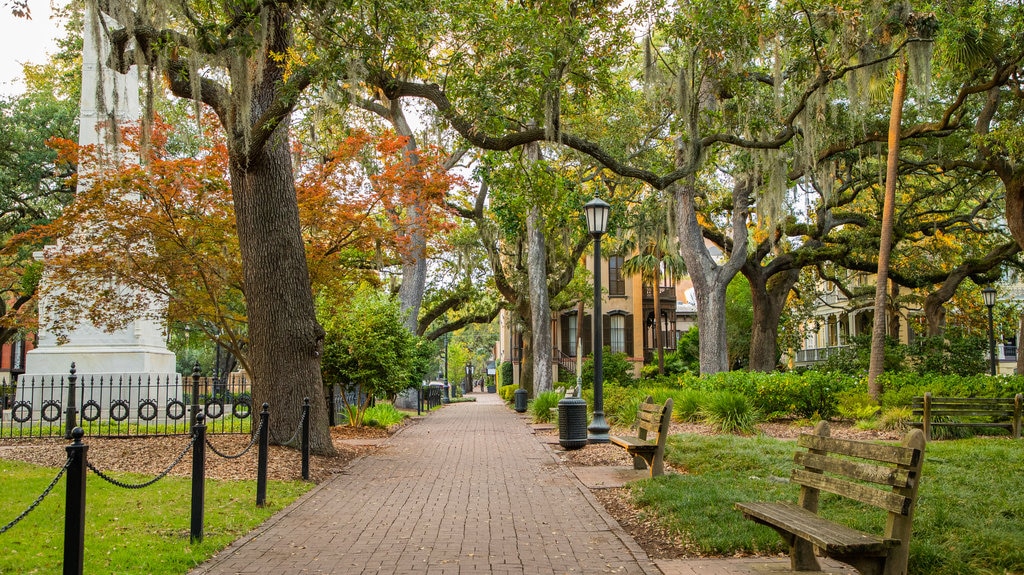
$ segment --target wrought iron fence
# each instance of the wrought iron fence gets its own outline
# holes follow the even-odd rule
[[[208,433],[249,433],[252,428],[252,399],[248,380],[235,374],[230,378],[203,378],[183,377],[177,374],[158,376],[134,374],[106,374],[76,375],[72,373],[64,376],[45,376],[24,378],[13,384],[0,380],[0,438],[68,436],[68,422],[82,427],[88,436],[123,437],[145,435],[178,435],[190,433],[190,413],[202,411],[205,415]],[[69,415],[68,405],[74,407]]]

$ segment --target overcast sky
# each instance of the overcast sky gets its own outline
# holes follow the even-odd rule
[[[21,83],[22,63],[38,64],[45,62],[48,54],[55,51],[54,37],[60,32],[62,24],[51,19],[51,0],[28,0],[33,19],[29,20],[14,17],[6,7],[0,6],[0,95],[12,95],[21,93],[25,88]]]

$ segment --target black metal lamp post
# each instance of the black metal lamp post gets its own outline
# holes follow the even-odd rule
[[[985,306],[988,308],[988,322],[989,340],[990,362],[990,372],[993,376],[997,374],[996,362],[993,315],[993,308],[995,304],[996,296],[996,290],[991,287],[985,287],[982,291]]]
[[[603,348],[603,321],[601,307],[601,237],[607,230],[608,217],[611,205],[595,197],[584,206],[589,232],[594,240],[594,303],[593,307],[594,373],[593,387],[594,391],[594,405],[592,421],[588,428],[588,443],[608,443],[610,428],[605,418],[603,406],[603,365],[602,360]]]

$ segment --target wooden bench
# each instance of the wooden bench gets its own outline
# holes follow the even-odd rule
[[[801,434],[797,444],[808,451],[797,450],[790,482],[801,485],[798,504],[788,503],[742,502],[735,505],[747,518],[775,529],[788,544],[792,571],[821,571],[815,554],[848,563],[864,575],[887,575],[906,574],[913,519],[925,449],[925,438],[921,430],[911,429],[899,446],[831,438],[827,422],[820,422],[812,434]],[[883,535],[870,534],[824,519],[817,514],[821,490],[886,510],[887,518]],[[890,486],[892,490],[878,487]]]
[[[623,448],[634,457],[634,469],[649,469],[651,477],[659,476],[664,474],[664,454],[669,425],[671,418],[673,401],[670,397],[663,405],[653,403],[653,398],[649,395],[639,407],[637,415],[637,437],[615,436],[609,436],[610,442]]]
[[[1022,394],[1018,393],[1014,398],[983,398],[933,397],[930,392],[921,397],[913,397],[911,405],[913,415],[921,417],[921,421],[908,422],[909,425],[922,428],[926,439],[932,440],[932,428],[939,427],[1003,428],[1009,430],[1015,439],[1021,438],[1022,404]],[[952,421],[935,421],[934,418],[952,418]]]

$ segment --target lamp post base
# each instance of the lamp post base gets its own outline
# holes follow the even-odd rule
[[[588,434],[588,443],[593,444],[610,443],[609,435],[610,427],[606,421],[603,412],[594,412],[591,423],[587,428]]]

